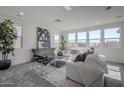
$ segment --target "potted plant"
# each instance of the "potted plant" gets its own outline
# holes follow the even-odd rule
[[[2,54],[2,60],[0,60],[0,70],[3,70],[8,68],[8,66],[9,68],[11,64],[11,60],[7,58],[9,57],[8,56],[11,52],[13,56],[14,55],[13,50],[14,52],[14,41],[17,37],[16,32],[13,26],[13,22],[10,21],[12,20],[6,20],[6,19],[1,23],[0,24],[0,51]]]
[[[60,47],[59,48],[62,53],[66,53],[66,48],[67,50],[66,45],[66,40],[65,40],[63,35],[61,35],[61,40]]]

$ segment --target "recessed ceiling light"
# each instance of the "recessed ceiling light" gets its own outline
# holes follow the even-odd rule
[[[19,12],[16,16],[21,17],[25,14],[23,12]]]
[[[62,21],[59,19],[55,19],[54,22],[60,23]]]
[[[19,12],[21,13],[19,14],[23,16],[25,14],[23,12]]]

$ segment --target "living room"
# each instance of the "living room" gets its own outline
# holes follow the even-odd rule
[[[123,71],[124,63],[123,53],[124,51],[124,43],[123,38],[124,15],[123,11],[124,7],[122,6],[0,6],[0,20],[1,26],[0,24],[1,37],[4,36],[2,28],[3,24],[8,22],[13,23],[12,25],[15,30],[17,38],[11,41],[15,42],[14,43],[14,56],[8,53],[13,52],[13,51],[7,52],[10,56],[6,55],[7,59],[2,59],[5,49],[4,50],[3,45],[1,45],[1,50],[0,61],[1,61],[0,68],[0,86],[3,87],[124,87],[124,69]],[[89,55],[93,54],[88,54],[84,61],[77,62],[75,61],[78,55],[82,55],[93,49],[95,57]],[[9,59],[11,61],[8,67],[2,64]],[[1,38],[1,43],[4,44]],[[98,56],[98,61],[96,57],[96,56]]]

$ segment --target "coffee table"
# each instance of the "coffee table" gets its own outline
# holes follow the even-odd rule
[[[53,66],[59,68],[67,64],[65,63],[67,62],[69,57],[67,56],[62,56],[60,57],[55,57],[55,58],[51,64]]]

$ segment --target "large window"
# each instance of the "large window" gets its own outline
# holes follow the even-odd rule
[[[100,47],[100,43],[101,35],[101,30],[96,30],[94,31],[90,31],[89,34],[89,46],[98,47]]]
[[[69,47],[75,47],[76,45],[76,33],[69,33],[68,36],[68,43]]]
[[[21,48],[22,46],[22,27],[20,26],[14,26],[17,36],[17,40],[16,38],[14,46],[16,48]]]
[[[77,35],[77,39],[78,47],[86,47],[86,32],[78,32]]]
[[[59,43],[59,34],[54,34],[54,41],[55,43]]]
[[[105,47],[119,47],[120,37],[120,27],[115,27],[117,28],[113,28],[105,29],[104,32],[104,41]]]
[[[59,34],[54,34],[54,42],[53,40],[54,44],[54,47],[58,47],[59,46],[60,38]]]
[[[88,32],[82,32],[84,31],[80,32],[76,32],[68,33],[68,46],[72,48],[76,48],[77,46],[77,48],[88,47],[86,46],[93,47],[102,47],[100,46],[105,47],[117,48],[120,47],[121,43],[120,42],[121,35],[120,37],[121,33],[121,28],[119,27],[116,27],[112,28],[107,28],[102,30],[102,29],[93,30]]]

